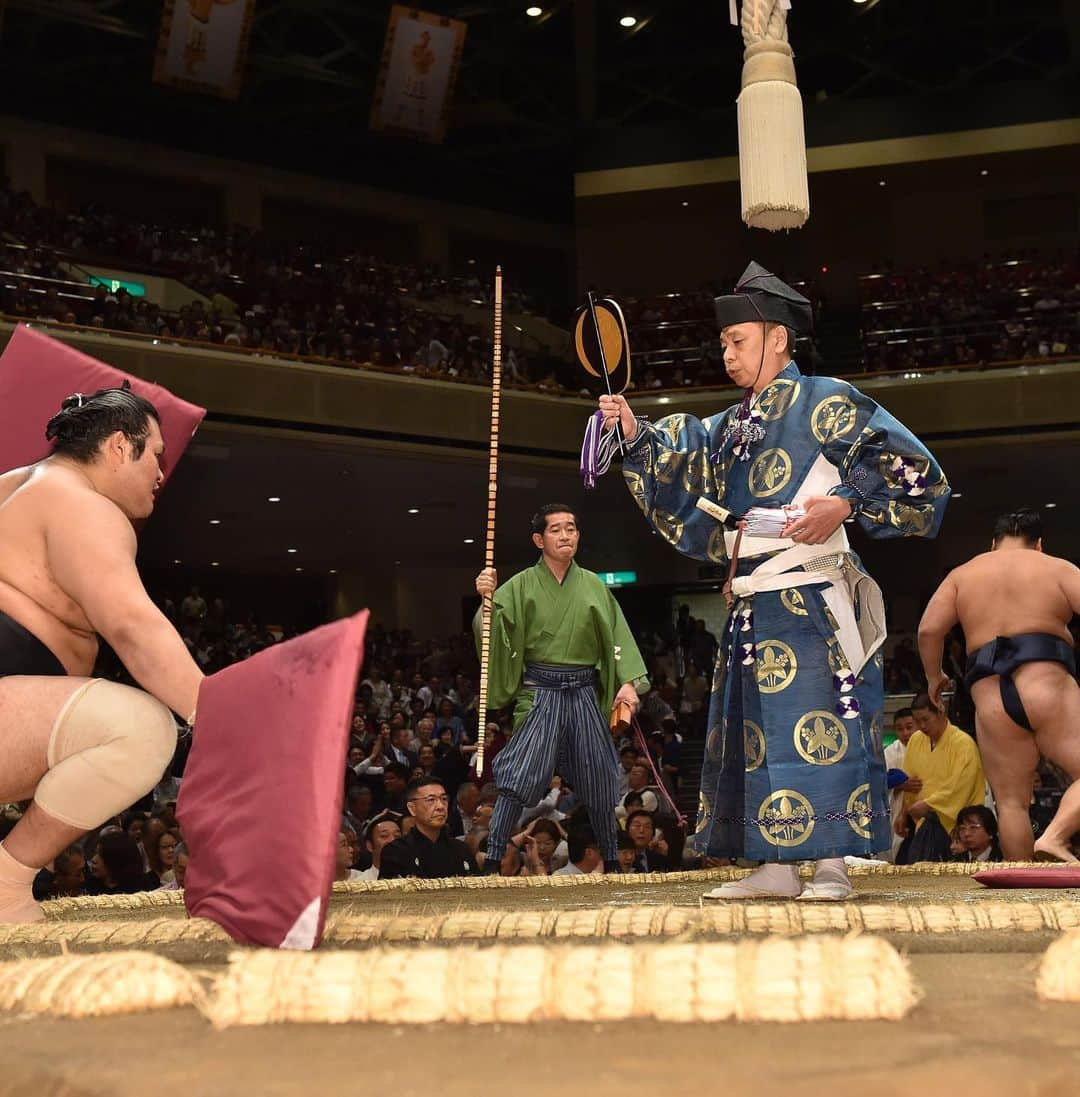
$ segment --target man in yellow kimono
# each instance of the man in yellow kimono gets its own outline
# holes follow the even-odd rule
[[[911,863],[918,860],[948,860],[949,835],[955,826],[959,812],[966,807],[983,804],[986,796],[986,784],[979,749],[972,737],[949,722],[947,716],[934,705],[926,694],[920,694],[911,707],[919,729],[909,738],[904,759],[904,772],[922,781],[920,792],[905,792],[903,810],[896,824],[896,832],[901,835],[908,834],[911,822],[916,827],[909,847],[898,856],[898,863]]]

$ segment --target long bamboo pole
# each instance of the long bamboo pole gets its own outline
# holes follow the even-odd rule
[[[501,390],[502,325],[502,267],[497,265],[495,275],[493,341],[491,423],[489,452],[488,501],[485,546],[485,568],[493,568],[495,564],[495,526],[497,491],[499,429]],[[483,777],[487,715],[488,675],[492,606],[492,595],[485,594],[482,605],[482,626],[478,704],[477,777]]]

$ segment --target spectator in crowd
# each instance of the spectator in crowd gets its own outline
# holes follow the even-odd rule
[[[432,777],[418,777],[409,783],[406,800],[409,816],[415,820],[415,826],[403,837],[385,846],[382,851],[380,877],[384,879],[412,876],[431,878],[474,875],[477,871],[473,855],[462,841],[451,837],[446,828],[449,809],[449,798],[442,782]]]
[[[689,718],[695,730],[700,731],[703,727],[707,714],[709,691],[709,681],[699,673],[699,664],[691,659],[682,684],[682,696],[679,707],[680,714]],[[697,645],[707,652],[707,643],[699,640]],[[704,621],[694,623],[704,627]],[[700,635],[696,630],[692,635],[696,637]]]
[[[537,818],[532,820],[522,832],[511,837],[507,844],[500,871],[503,876],[549,876],[564,862],[566,858],[556,861],[556,852],[565,838],[565,832],[553,819]]]
[[[894,716],[895,739],[884,750],[886,769],[889,776],[890,798],[890,814],[893,831],[893,843],[886,860],[894,861],[903,839],[895,830],[903,812],[904,793],[918,794],[923,785],[920,779],[906,775],[904,764],[907,743],[917,728],[912,710],[906,706],[897,710]]]
[[[346,810],[344,814],[344,822],[356,833],[362,833],[373,812],[374,800],[371,788],[365,785],[358,784],[350,787],[346,794]]]
[[[617,853],[618,871],[623,874],[633,874],[635,870],[634,865],[637,854],[637,846],[631,837],[624,831],[620,830],[618,836],[618,848]]]
[[[86,863],[81,847],[74,845],[61,852],[54,860],[50,896],[57,898],[84,894],[86,883],[85,877]]]
[[[349,881],[363,879],[364,875],[353,867],[357,852],[357,841],[355,833],[350,830],[341,829],[339,833],[335,853],[335,872],[334,879],[338,881]]]
[[[620,764],[619,785],[618,789],[620,800],[624,797],[629,790],[630,773],[634,766],[638,762],[639,756],[637,748],[633,746],[628,745],[622,747],[619,754]]]
[[[385,794],[382,807],[404,816],[406,812],[407,795],[406,790],[412,776],[412,769],[395,761],[384,767],[383,779]]]
[[[1003,857],[998,838],[998,824],[994,812],[984,805],[972,805],[964,808],[958,813],[956,831],[965,852],[954,859],[966,861],[1001,862]]]
[[[174,884],[175,888],[183,889],[185,882],[186,872],[190,859],[190,855],[186,845],[182,842],[176,847],[174,870],[175,879]]]
[[[652,813],[640,809],[632,812],[628,817],[626,823],[626,832],[633,843],[635,852],[633,862],[635,872],[640,873],[667,871],[670,867],[668,843],[662,832],[657,829]]]
[[[927,694],[920,694],[913,703],[912,710],[918,729],[908,740],[905,755],[905,773],[922,781],[918,792],[905,791],[902,814],[896,825],[896,833],[910,838],[897,853],[897,863],[948,860],[949,833],[956,825],[958,814],[963,807],[985,800],[986,784],[978,748],[973,738],[950,723],[944,713],[933,704]]]
[[[554,870],[553,875],[581,875],[602,871],[603,860],[595,834],[589,827],[577,826],[570,829],[567,835],[568,862],[564,867]]]
[[[364,842],[372,862],[369,868],[358,872],[354,879],[371,880],[379,879],[382,861],[382,852],[384,848],[402,837],[401,820],[399,816],[391,812],[382,812],[370,821],[364,833]]]
[[[107,829],[100,834],[90,865],[90,873],[86,887],[87,894],[127,894],[156,888],[159,882],[144,869],[142,853],[138,845],[130,835],[119,831]]]
[[[150,874],[156,878],[159,886],[174,882],[175,851],[178,844],[176,839],[164,826],[163,821],[160,830],[154,829],[148,845],[144,846]]]
[[[615,812],[617,818],[628,822],[629,816],[627,802],[629,797],[635,795],[640,798],[640,806],[651,815],[659,811],[660,801],[657,788],[651,783],[651,774],[648,766],[645,762],[638,760],[631,767],[628,780],[629,788],[616,807]]]

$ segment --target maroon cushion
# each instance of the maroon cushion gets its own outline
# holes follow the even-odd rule
[[[4,408],[4,429],[0,433],[0,473],[35,462],[48,456],[52,446],[45,438],[46,423],[60,410],[64,398],[79,392],[88,395],[102,388],[118,387],[128,380],[133,391],[151,401],[158,412],[166,448],[165,480],[176,465],[206,413],[204,409],[179,398],[160,386],[126,374],[34,329],[18,325],[0,357],[0,408]]]
[[[1047,889],[1080,888],[1080,867],[1063,864],[1059,866],[1049,866],[1042,868],[1009,868],[984,870],[973,874],[973,879],[985,886],[995,888],[1042,888]]]
[[[334,873],[337,840],[342,823],[343,776],[368,612],[363,612],[270,648],[205,679],[200,690],[195,731],[176,810],[190,858],[186,873],[184,897],[189,914],[215,920],[237,941],[271,947],[314,948],[321,940]]]

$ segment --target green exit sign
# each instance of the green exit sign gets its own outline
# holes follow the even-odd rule
[[[618,587],[631,584],[636,583],[638,574],[634,571],[617,571],[613,572],[598,573],[599,577],[604,584],[610,587]]]
[[[122,289],[132,296],[139,297],[145,296],[145,285],[129,281],[107,278],[95,275],[89,275],[89,285],[98,286],[103,286],[111,292],[115,293]]]

